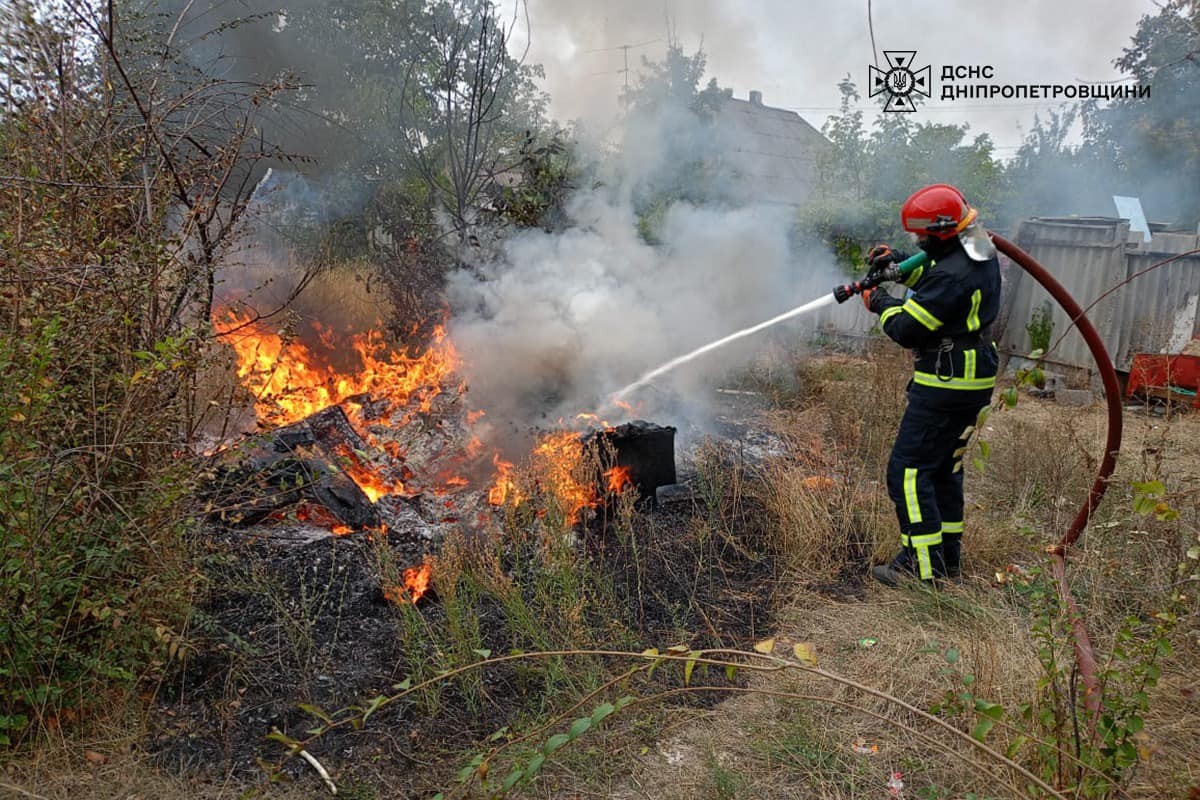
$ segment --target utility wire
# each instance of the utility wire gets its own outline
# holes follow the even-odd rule
[[[873,28],[872,0],[867,0],[868,25],[874,65],[878,68],[879,64],[878,53],[876,46]]]
[[[925,105],[918,107],[918,111],[940,113],[967,110],[1006,109],[1048,107],[1055,107],[1071,101],[1062,100],[1056,101],[1049,100],[1044,102],[1028,103],[997,103],[962,105],[955,105],[951,107],[940,107],[932,108]],[[798,111],[839,111],[842,106],[772,106],[779,109]],[[873,105],[848,106],[850,111],[862,111],[879,110],[879,106]]]
[[[661,37],[651,40],[635,44],[627,44],[605,48],[599,48],[581,51],[581,54],[585,54],[616,51],[621,50],[635,49],[663,41]]]

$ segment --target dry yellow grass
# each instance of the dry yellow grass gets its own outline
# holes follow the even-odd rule
[[[779,643],[812,642],[822,667],[928,711],[971,674],[974,695],[1005,707],[1008,721],[1020,704],[1041,702],[1038,640],[1032,631],[1035,608],[1020,580],[998,586],[994,574],[1014,564],[1028,571],[1044,563],[1044,545],[1059,538],[1089,485],[1103,439],[1103,409],[1078,410],[1023,396],[1017,408],[994,412],[981,434],[993,451],[983,470],[968,465],[965,585],[937,593],[868,587],[861,600],[848,602],[811,589],[845,577],[846,560],[888,555],[895,544],[895,524],[882,482],[883,466],[899,412],[905,363],[841,357],[798,367],[800,392],[775,419],[790,452],[768,468],[760,497],[776,525],[771,547],[787,566],[782,594],[793,599],[777,618]],[[671,709],[654,718],[663,735],[642,754],[642,737],[604,738],[604,766],[560,776],[570,790],[530,789],[530,796],[653,798],[881,797],[891,772],[902,771],[911,797],[1013,796],[1011,771],[892,703],[810,675],[791,672],[750,681],[755,693],[736,697],[706,711]],[[1177,566],[1200,530],[1200,416],[1187,414],[1166,419],[1135,410],[1126,415],[1125,443],[1109,494],[1071,561],[1071,577],[1103,666],[1127,617],[1151,621],[1178,583]],[[1171,638],[1174,653],[1161,659],[1162,677],[1145,716],[1145,752],[1126,791],[1131,798],[1182,797],[1200,781],[1200,693],[1194,686],[1200,634],[1194,585],[1183,584],[1188,595]],[[199,786],[157,772],[146,760],[111,747],[105,764],[86,763],[79,745],[14,768],[0,788],[17,796],[72,798],[154,796],[229,797],[228,787]],[[1132,513],[1133,483],[1161,479],[1179,519],[1162,521]],[[997,726],[987,741],[1002,752],[1016,734]],[[966,731],[975,718],[969,711],[944,717]],[[1017,762],[1033,761],[1031,744],[1015,750]],[[960,654],[952,665],[944,655],[949,647]],[[816,699],[781,698],[777,693],[800,694]]]
[[[1035,570],[1045,563],[1044,547],[1062,536],[1092,481],[1104,439],[1104,409],[1099,405],[1082,410],[1024,396],[1016,408],[994,412],[981,434],[992,450],[982,468],[967,466],[966,585],[937,594],[870,587],[863,602],[840,602],[800,587],[780,620],[779,640],[815,642],[822,666],[926,710],[936,706],[948,691],[962,690],[959,675],[970,674],[974,696],[1005,706],[1007,719],[1019,724],[1018,706],[1045,700],[1031,605],[1021,579],[1000,586],[995,573]],[[669,798],[884,797],[890,772],[903,771],[909,792],[924,797],[1019,796],[1023,785],[989,759],[933,732],[928,724],[885,703],[833,684],[790,674],[752,680],[763,693],[738,697],[687,723],[640,758],[631,778],[617,796]],[[1200,418],[1190,414],[1167,419],[1136,409],[1126,416],[1124,449],[1107,498],[1070,562],[1073,589],[1083,607],[1102,668],[1123,666],[1111,660],[1117,636],[1171,606],[1184,614],[1170,636],[1174,654],[1160,659],[1163,680],[1151,692],[1141,755],[1126,789],[1131,798],[1181,797],[1200,783],[1200,693],[1193,686],[1200,643],[1194,595],[1173,606],[1169,599],[1180,578],[1177,568],[1200,531]],[[894,524],[880,477],[889,439],[867,440],[868,405],[894,401],[882,368],[840,357],[800,368],[802,393],[777,420],[792,449],[768,471],[764,499],[777,524],[776,548],[792,569],[791,579],[802,587],[834,580],[863,545],[874,542],[877,558],[894,548]],[[1180,519],[1165,522],[1133,513],[1133,484],[1160,479]],[[987,741],[1001,751],[1014,740],[1014,732],[997,727]],[[826,697],[835,702],[803,701],[771,696],[781,691]],[[1028,743],[1014,751],[1019,763],[1037,761]],[[970,713],[949,717],[954,724],[969,730]],[[961,654],[952,666],[943,655],[951,646]],[[859,702],[863,711],[849,711],[835,701]],[[854,752],[860,739],[878,752]],[[934,733],[937,743],[924,742],[918,734]],[[895,428],[880,422],[888,438]]]

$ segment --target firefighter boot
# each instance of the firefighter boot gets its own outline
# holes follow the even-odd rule
[[[942,544],[924,547],[925,553],[918,553],[915,548],[905,546],[889,564],[873,566],[871,571],[872,577],[887,586],[894,587],[907,580],[920,579],[933,583],[936,578],[942,578],[947,574]],[[923,558],[927,553],[927,560]]]
[[[871,572],[872,578],[889,587],[896,587],[901,583],[915,577],[916,569],[916,564],[912,549],[905,547],[897,554],[889,564],[872,566]]]
[[[944,574],[946,578],[955,583],[961,583],[962,579],[961,572],[961,553],[962,533],[956,534],[943,534],[942,548],[945,570]]]

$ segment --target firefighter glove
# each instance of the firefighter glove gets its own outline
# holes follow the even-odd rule
[[[868,311],[873,311],[871,307],[870,300],[873,290],[874,289],[867,289],[862,291],[861,295],[864,305]]]
[[[876,271],[884,269],[894,263],[898,263],[903,261],[907,258],[906,254],[893,250],[888,244],[878,244],[867,253],[866,260],[871,271]]]

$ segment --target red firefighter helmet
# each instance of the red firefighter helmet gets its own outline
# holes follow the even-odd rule
[[[901,220],[904,230],[919,236],[929,236],[944,241],[954,237],[958,238],[970,259],[977,261],[987,261],[995,256],[996,251],[988,233],[978,219],[977,210],[970,206],[961,192],[953,186],[946,184],[934,184],[918,190],[907,199],[901,208]]]
[[[943,240],[959,234],[976,220],[977,211],[969,205],[961,192],[953,186],[946,184],[934,184],[917,190],[904,203],[901,210],[901,222],[905,230],[918,235],[927,235]]]

